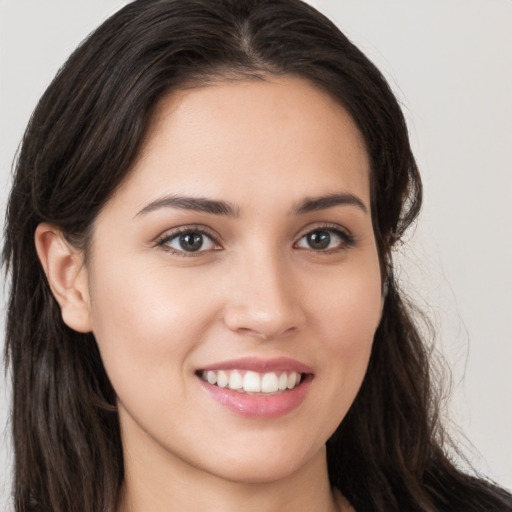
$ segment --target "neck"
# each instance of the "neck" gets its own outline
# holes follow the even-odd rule
[[[333,492],[330,488],[327,471],[325,448],[317,454],[297,471],[280,479],[269,482],[238,482],[226,480],[197,468],[192,467],[179,459],[167,464],[156,464],[154,459],[147,465],[135,454],[125,454],[125,479],[119,512],[191,512],[207,510],[211,512],[262,512],[309,512],[313,510],[320,512],[338,512],[350,510],[339,493]]]

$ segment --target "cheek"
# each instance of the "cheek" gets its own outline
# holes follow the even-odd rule
[[[322,294],[316,294],[310,298],[315,312],[315,330],[320,333],[321,347],[327,371],[319,377],[333,404],[332,412],[336,425],[340,422],[348,410],[356,396],[366,372],[372,348],[374,335],[380,321],[382,302],[379,267],[376,258],[374,265],[355,267],[346,272],[342,270],[327,283]]]
[[[174,382],[179,383],[179,378],[186,369],[184,362],[189,354],[201,340],[201,334],[212,316],[208,304],[201,304],[201,300],[206,294],[198,284],[183,277],[164,268],[156,270],[133,258],[128,261],[121,261],[115,266],[98,258],[92,273],[91,297],[93,329],[105,367],[114,387],[119,395],[139,394],[143,380],[155,390]],[[109,272],[104,272],[101,268],[107,268]],[[94,280],[95,275],[102,277]]]
[[[353,353],[356,357],[360,352],[366,353],[372,343],[374,334],[379,324],[382,310],[382,299],[380,279],[380,271],[376,255],[368,263],[363,260],[356,260],[355,264],[345,267],[340,266],[339,271],[330,275],[318,293],[311,296],[310,301],[315,312],[317,328],[325,331],[325,336],[333,350],[345,352],[347,356]]]
[[[331,365],[329,375],[336,386],[342,386],[348,394],[346,398],[354,398],[365,374],[372,348],[375,331],[378,324],[380,306],[376,300],[370,308],[367,300],[359,307],[354,302],[354,295],[348,298],[342,297],[331,305],[329,317],[325,324],[326,333],[324,337],[326,352],[331,356]]]

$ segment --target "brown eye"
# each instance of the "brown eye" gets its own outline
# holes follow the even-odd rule
[[[328,231],[322,230],[324,231],[315,231],[306,235],[307,242],[312,249],[319,250],[323,250],[329,248],[331,241],[331,235]]]
[[[201,249],[203,245],[203,235],[199,233],[188,233],[179,236],[179,245],[182,250],[194,252]]]
[[[166,237],[161,243],[161,245],[174,252],[185,253],[202,252],[214,249],[216,245],[212,238],[205,233],[198,231],[193,231],[191,230]]]
[[[295,247],[317,251],[324,251],[340,249],[353,245],[354,241],[351,236],[338,229],[330,228],[320,228],[311,231],[302,236]]]

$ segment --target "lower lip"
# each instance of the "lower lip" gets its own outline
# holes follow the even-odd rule
[[[277,394],[264,396],[260,395],[253,395],[242,393],[226,388],[221,388],[205,381],[198,377],[202,386],[215,400],[228,409],[237,414],[249,418],[277,418],[286,415],[299,407],[305,397],[312,379],[313,375],[307,375],[303,381],[296,387],[290,390],[286,390]]]

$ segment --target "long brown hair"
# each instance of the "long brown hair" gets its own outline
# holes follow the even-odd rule
[[[431,377],[429,349],[420,336],[393,276],[391,249],[418,215],[422,197],[421,182],[409,143],[406,125],[398,104],[381,73],[329,20],[300,0],[135,0],[105,22],[73,53],[40,100],[24,136],[8,206],[3,261],[10,278],[6,347],[13,380],[12,424],[15,456],[14,499],[16,512],[114,512],[123,478],[123,461],[115,394],[106,374],[93,335],[74,332],[64,324],[36,255],[33,238],[36,226],[43,221],[60,227],[69,241],[86,252],[95,217],[126,176],[136,158],[155,104],[169,91],[214,80],[263,79],[269,75],[298,75],[331,94],[348,110],[363,135],[371,161],[371,205],[374,230],[387,292],[382,322],[377,331],[367,375],[351,409],[327,445],[330,481],[361,511],[512,510],[508,494],[486,482],[461,473],[444,453],[436,392]]]

